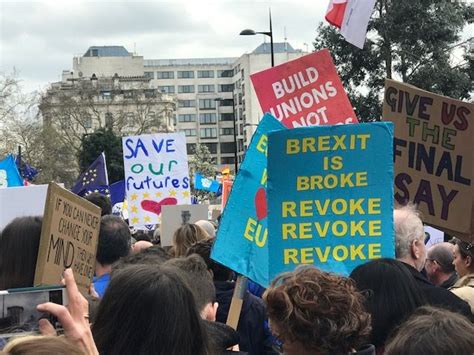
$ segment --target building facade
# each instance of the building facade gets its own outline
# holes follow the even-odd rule
[[[120,46],[90,47],[84,55],[73,59],[73,72],[66,71],[66,82],[74,82],[86,78],[90,79],[94,76],[99,79],[110,80],[114,78],[140,78],[147,81],[150,90],[155,90],[162,95],[173,97],[176,103],[175,110],[172,114],[174,130],[186,133],[188,154],[192,155],[197,144],[202,144],[207,146],[216,163],[216,168],[220,169],[227,166],[234,171],[235,156],[240,164],[256,126],[263,115],[250,79],[251,74],[269,68],[271,61],[270,43],[263,43],[253,51],[237,57],[225,58],[178,59],[147,59],[129,53],[125,48]],[[298,58],[307,53],[294,49],[287,43],[274,43],[274,56],[276,65]]]

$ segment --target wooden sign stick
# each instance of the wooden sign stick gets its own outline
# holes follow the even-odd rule
[[[248,278],[239,275],[237,278],[232,299],[230,306],[226,324],[236,330],[239,322],[243,301],[244,296],[247,289]]]

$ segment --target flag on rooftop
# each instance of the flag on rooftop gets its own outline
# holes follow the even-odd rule
[[[374,8],[376,0],[330,0],[325,18],[328,22],[341,30],[340,32],[348,42],[362,49],[366,38],[368,24]]]
[[[105,193],[105,190],[109,188],[108,176],[106,167],[105,154],[101,153],[97,159],[82,173],[74,185],[70,190],[80,196],[84,196],[92,192],[98,192],[106,195],[110,192]]]

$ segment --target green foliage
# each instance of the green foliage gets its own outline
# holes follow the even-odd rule
[[[381,100],[385,77],[405,82],[429,91],[459,99],[468,99],[473,91],[472,59],[467,58],[465,64],[454,66],[450,59],[454,47],[460,40],[460,34],[465,25],[473,21],[474,8],[461,3],[443,2],[436,0],[378,0],[369,25],[368,38],[362,50],[346,42],[336,29],[326,24],[320,24],[314,46],[316,50],[327,48],[331,51],[341,79],[358,116],[361,121],[379,120],[381,116]]]
[[[122,146],[122,142],[121,137],[117,136],[111,129],[105,128],[100,128],[91,134],[85,135],[82,140],[82,148],[78,156],[81,171],[83,171],[103,152],[105,152],[109,183],[112,183],[124,179],[124,174]]]
[[[194,176],[195,172],[199,172],[202,175],[209,178],[214,178],[216,174],[215,162],[210,153],[208,149],[205,145],[197,144],[196,145],[194,156],[190,159],[189,164],[189,168],[191,183],[191,193],[201,202],[215,199],[216,195],[215,193],[205,191],[201,190],[196,190],[194,187]]]

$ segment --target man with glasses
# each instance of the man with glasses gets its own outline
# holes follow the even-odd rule
[[[426,273],[430,282],[437,286],[447,289],[454,285],[458,278],[453,263],[453,259],[454,245],[450,243],[444,242],[443,243],[439,243],[432,246],[428,249],[425,267]]]

